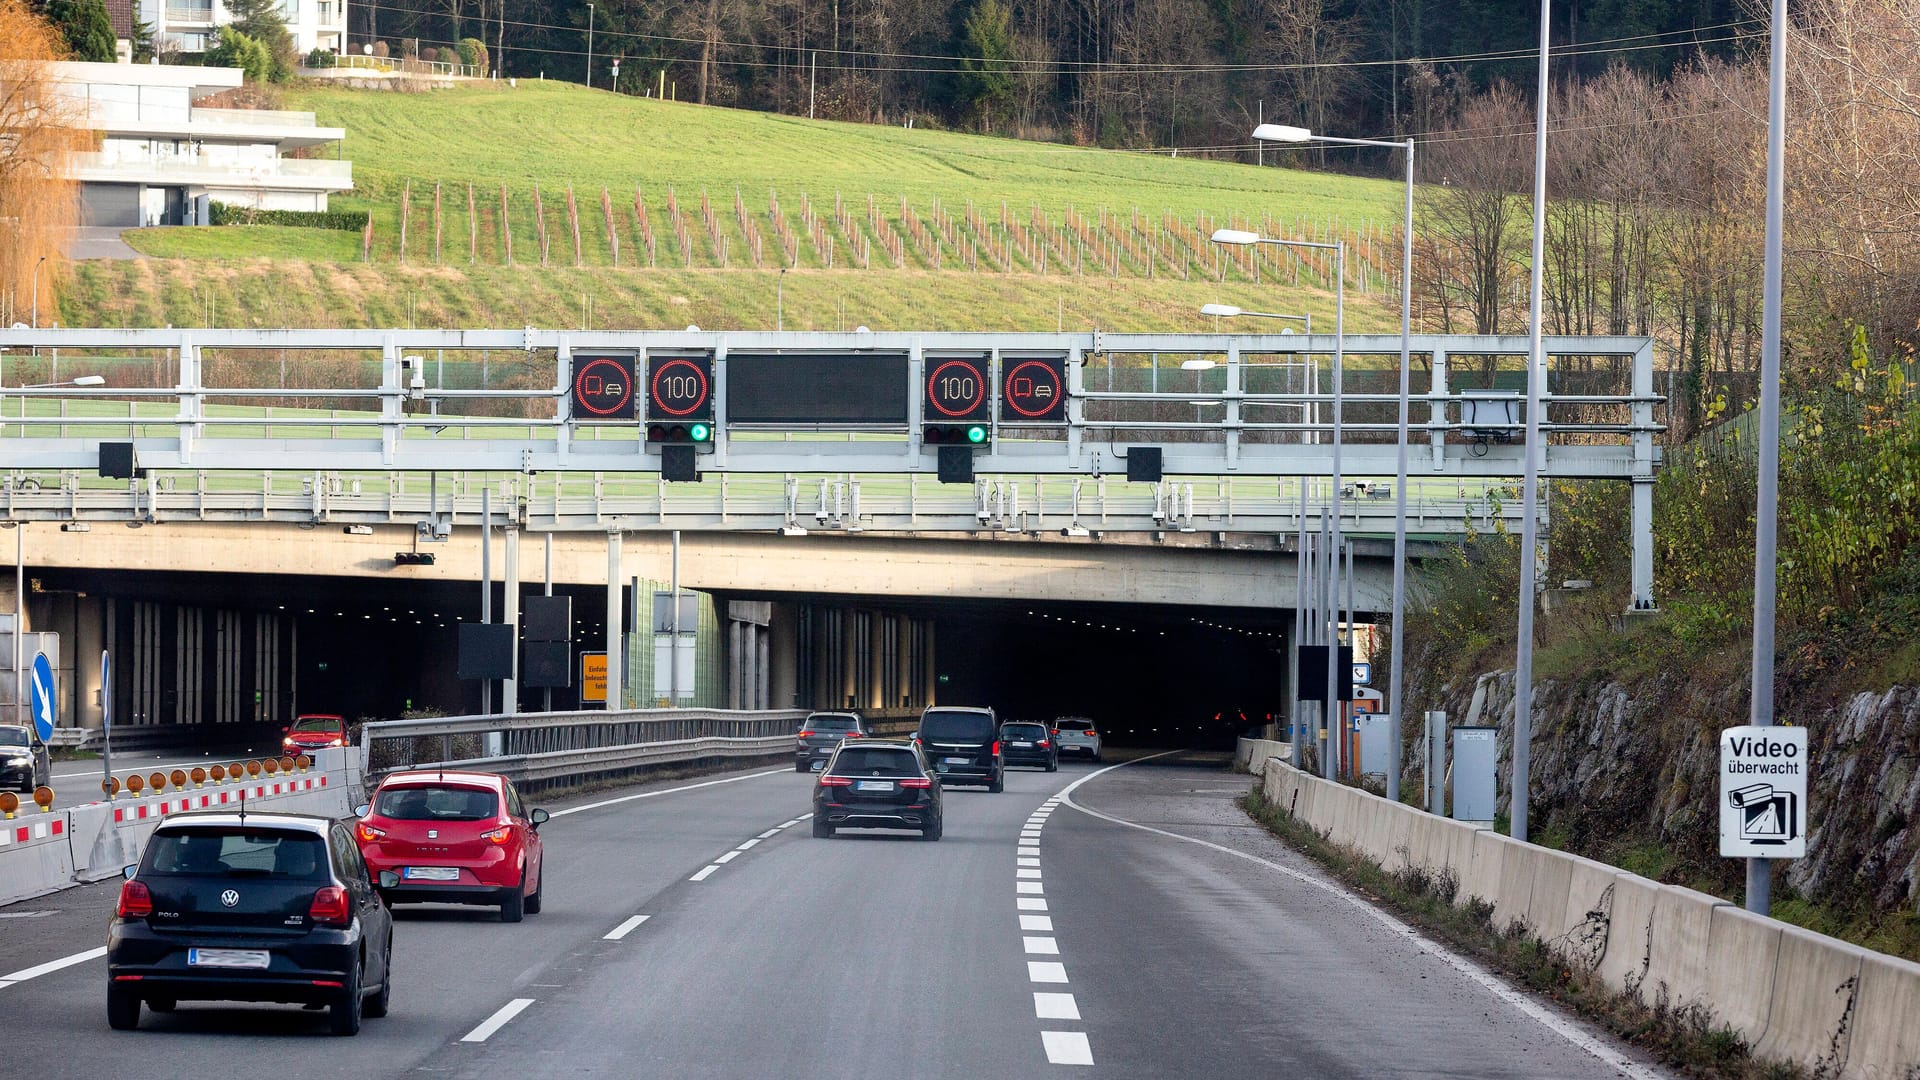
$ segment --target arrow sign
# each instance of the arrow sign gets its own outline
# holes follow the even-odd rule
[[[110,674],[110,655],[109,651],[103,651],[101,657],[101,705],[103,729],[110,730],[111,726],[111,718],[112,684]]]
[[[31,688],[31,714],[41,742],[48,742],[53,734],[54,722],[55,688],[54,675],[49,661],[45,653],[38,653],[33,664]]]

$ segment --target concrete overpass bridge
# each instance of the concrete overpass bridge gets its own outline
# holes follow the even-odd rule
[[[297,709],[391,716],[408,707],[472,711],[478,692],[452,674],[460,623],[480,620],[483,577],[495,618],[512,620],[534,582],[575,598],[574,649],[626,656],[610,673],[627,700],[649,704],[673,691],[703,704],[913,711],[936,700],[995,700],[1029,715],[1272,712],[1285,708],[1300,536],[1331,514],[1356,542],[1355,609],[1384,610],[1392,565],[1394,402],[1378,360],[1398,354],[1398,337],[451,332],[66,330],[0,332],[13,372],[28,379],[105,372],[106,385],[16,389],[0,400],[0,519],[21,529],[30,622],[72,641],[62,719],[78,727],[99,722],[98,650],[114,650],[116,718],[133,725],[202,727],[282,722]],[[1525,349],[1524,338],[1423,338],[1407,497],[1410,527],[1421,545],[1517,520],[1517,394],[1449,384]],[[1633,537],[1649,539],[1654,423],[1650,345],[1641,339],[1553,339],[1559,384],[1548,400],[1543,475],[1634,484]],[[639,382],[653,364],[694,360],[711,380],[711,443],[687,449],[695,483],[668,479],[670,449],[651,439],[659,394],[619,421],[584,414],[576,375],[613,357]],[[933,444],[934,370],[958,360],[975,365],[994,389],[978,403],[986,438],[965,460],[971,483],[941,483]],[[1011,371],[1036,364],[1061,378],[1062,407],[1038,420],[1013,411]],[[866,376],[822,397],[803,379],[773,386],[800,404],[773,420],[764,379],[789,362],[831,382],[839,363]],[[678,536],[678,585],[701,593],[675,640],[655,616],[668,610]],[[1352,366],[1338,421],[1319,371],[1337,349]],[[1618,385],[1577,384],[1575,358],[1600,356],[1619,370]],[[1651,551],[1636,541],[1635,598],[1651,605]],[[552,570],[530,570],[524,542],[551,537]],[[543,695],[507,683],[508,701],[539,708]],[[1343,453],[1340,485],[1332,483],[1336,423]]]

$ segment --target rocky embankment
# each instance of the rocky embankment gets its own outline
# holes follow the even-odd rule
[[[1718,732],[1747,716],[1745,685],[1703,685],[1670,673],[1640,682],[1535,680],[1531,810],[1534,836],[1607,861],[1621,862],[1638,848],[1656,847],[1675,856],[1664,876],[1694,884],[1711,879],[1737,889],[1740,865],[1717,855]],[[1887,691],[1854,693],[1831,706],[1778,717],[1779,722],[1808,727],[1813,751],[1808,857],[1789,864],[1785,879],[1797,893],[1830,904],[1890,911],[1920,902],[1920,713],[1920,687],[1896,687]],[[1501,811],[1507,810],[1514,699],[1513,671],[1502,670],[1433,687],[1415,671],[1409,684],[1408,715],[1444,708],[1451,724],[1499,726]],[[1418,782],[1420,755],[1409,749],[1407,783]],[[1417,740],[1420,725],[1412,724],[1408,736]]]

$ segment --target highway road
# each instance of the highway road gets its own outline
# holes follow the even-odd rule
[[[108,1075],[136,1064],[142,1075],[356,1077],[973,1077],[1664,1077],[1622,1045],[1436,947],[1344,891],[1247,819],[1232,802],[1249,784],[1211,760],[1172,755],[1111,768],[1065,765],[1059,773],[1010,772],[1005,794],[948,790],[945,840],[930,844],[904,833],[809,835],[809,779],[787,767],[660,783],[549,803],[547,910],[518,925],[500,925],[490,909],[401,908],[396,919],[394,1012],[349,1040],[326,1035],[323,1015],[289,1008],[184,1004],[171,1016],[143,1012],[140,1032],[112,1033],[105,1022],[103,942],[117,880],[0,908],[0,1017],[5,1017],[7,1071],[16,1075]]]

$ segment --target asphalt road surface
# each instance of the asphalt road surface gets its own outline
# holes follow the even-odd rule
[[[117,881],[0,908],[0,1007],[11,1075],[198,1075],[336,1077],[996,1077],[1650,1077],[1667,1075],[1610,1039],[1431,944],[1344,891],[1249,821],[1232,803],[1250,782],[1211,763],[1171,755],[1117,767],[1010,772],[1004,794],[950,788],[942,842],[887,831],[810,836],[810,778],[782,768],[651,785],[550,803],[546,912],[504,926],[490,909],[401,907],[396,919],[394,1011],[350,1039],[327,1036],[323,1015],[287,1007],[186,1004],[125,1034],[106,1028],[102,948]]]

